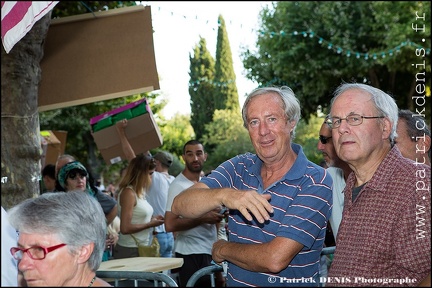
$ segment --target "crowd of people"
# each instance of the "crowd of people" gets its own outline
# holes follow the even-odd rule
[[[39,197],[25,200],[7,211],[2,208],[2,286],[111,286],[95,275],[102,261],[139,256],[134,237],[149,245],[153,236],[159,240],[161,257],[178,257],[184,260],[183,267],[167,272],[182,286],[186,285],[193,273],[214,263],[227,265],[227,272],[215,273],[216,286],[425,286],[430,287],[431,258],[430,157],[431,134],[424,117],[407,110],[400,110],[390,95],[370,85],[344,82],[335,90],[328,115],[324,118],[318,134],[317,150],[321,152],[325,162],[324,167],[308,160],[301,146],[295,143],[296,127],[301,117],[301,106],[292,89],[285,87],[266,87],[254,89],[247,97],[242,108],[243,124],[249,134],[254,150],[228,159],[208,174],[203,176],[203,165],[209,156],[201,142],[193,139],[184,144],[181,157],[185,164],[183,171],[175,177],[167,172],[175,159],[169,151],[135,154],[124,132],[128,123],[125,118],[115,124],[127,164],[116,186],[114,180],[105,190],[98,186],[86,166],[70,155],[61,155],[55,165],[49,164],[41,171],[43,192]],[[336,249],[331,258],[323,264],[322,249],[326,246],[329,229]],[[210,276],[198,280],[195,287],[210,287]]]

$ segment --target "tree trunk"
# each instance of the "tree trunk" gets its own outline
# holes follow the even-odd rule
[[[41,78],[40,62],[44,54],[43,45],[51,20],[51,11],[38,21],[26,35],[12,49],[8,55],[2,45],[1,58],[1,111],[2,115],[1,124],[1,203],[5,210],[28,198],[39,196],[40,191],[39,181],[41,177],[41,149],[38,106],[38,89]]]

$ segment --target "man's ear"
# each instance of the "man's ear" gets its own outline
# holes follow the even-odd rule
[[[417,140],[416,149],[419,151],[424,151],[425,154],[427,154],[430,149],[431,145],[431,137],[427,135],[424,135],[424,137],[418,137]]]
[[[390,121],[388,117],[384,117],[382,122],[383,128],[382,127],[383,133],[383,139],[389,139],[391,132],[392,127],[392,123]]]
[[[84,245],[83,245],[79,251],[78,263],[82,264],[83,263],[87,262],[91,255],[92,255],[94,248],[94,244],[92,241],[91,243]]]
[[[428,152],[430,150],[431,146],[431,138],[430,136],[426,136],[425,139],[425,144],[427,149],[426,152]]]

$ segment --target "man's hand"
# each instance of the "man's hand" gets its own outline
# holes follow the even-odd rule
[[[160,215],[156,215],[158,216],[152,217],[150,223],[152,224],[149,226],[154,227],[164,224],[165,218],[164,220],[164,216]]]
[[[222,205],[229,209],[238,210],[249,221],[253,220],[252,214],[260,224],[270,219],[270,214],[273,214],[273,209],[269,202],[271,197],[271,194],[260,194],[254,190],[237,190],[233,188],[214,188],[210,189],[206,184],[199,182],[191,186],[175,197],[171,209],[174,214],[180,215],[185,218],[197,218],[214,209],[220,209]]]
[[[215,242],[212,247],[212,257],[215,262],[219,264],[224,261],[226,260],[226,259],[222,257],[221,252],[222,247],[228,244],[229,242],[225,240],[219,240]]]
[[[202,216],[201,215],[200,220],[201,218],[203,223],[212,224],[216,224],[218,223],[225,217],[223,213],[222,215],[220,212],[221,208],[217,208],[213,210],[206,213]]]
[[[224,194],[222,200],[224,205],[229,208],[239,210],[242,214],[248,221],[252,221],[253,218],[252,215],[256,218],[259,223],[263,223],[270,219],[270,214],[273,213],[273,209],[269,202],[271,198],[271,194],[260,194],[255,191],[247,191],[235,190],[231,190]]]
[[[106,236],[105,249],[109,249],[110,247],[115,245],[116,244],[115,240],[115,236],[111,234],[109,234]]]

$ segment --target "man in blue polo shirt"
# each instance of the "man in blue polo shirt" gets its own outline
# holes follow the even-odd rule
[[[332,200],[332,180],[322,167],[309,161],[299,145],[292,143],[301,111],[299,102],[290,88],[267,87],[256,89],[250,93],[245,101],[242,111],[243,121],[257,154],[247,153],[236,156],[224,162],[209,175],[181,193],[175,198],[172,208],[172,212],[183,217],[198,217],[211,210],[221,206],[229,208],[228,241],[220,240],[213,245],[212,254],[213,260],[219,263],[224,261],[228,262],[227,286],[319,286],[318,276],[320,255],[325,237],[326,225],[331,212]]]

